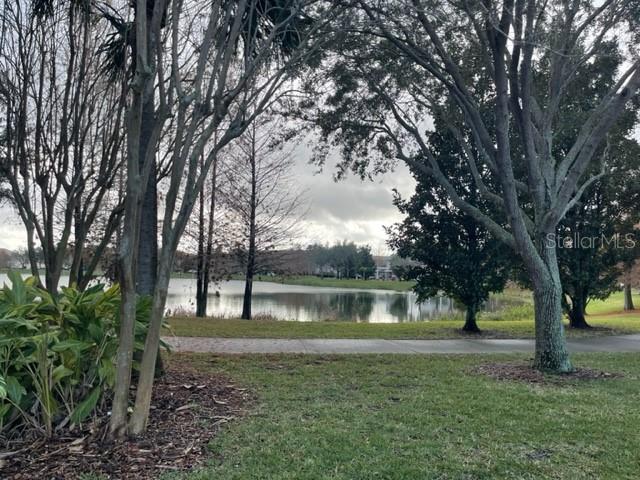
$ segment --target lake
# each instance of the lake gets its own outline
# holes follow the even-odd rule
[[[291,285],[269,282],[254,282],[252,312],[255,317],[267,316],[283,320],[312,321],[328,320],[379,323],[391,323],[425,321],[450,316],[458,312],[452,300],[446,297],[435,297],[419,304],[416,303],[416,296],[411,292],[398,292],[386,290],[371,290]],[[244,282],[237,279],[210,286],[208,309],[208,316],[240,317],[242,309]],[[195,303],[196,281],[192,278],[175,278],[171,280],[167,302],[167,314],[189,315],[195,313]],[[495,299],[491,299],[485,309],[494,311],[505,307],[504,303]],[[4,283],[8,277],[0,272],[0,284]],[[68,278],[64,276],[60,284],[65,284]]]

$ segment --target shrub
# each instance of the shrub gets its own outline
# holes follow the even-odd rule
[[[19,274],[10,271],[11,287],[5,285],[0,292],[0,432],[19,430],[30,427],[47,436],[51,436],[56,429],[77,425],[86,420],[107,400],[114,385],[116,356],[118,341],[120,293],[117,285],[106,288],[101,283],[81,292],[74,287],[62,288],[60,294],[54,295],[36,286],[34,278],[23,280]],[[142,350],[151,306],[147,298],[138,302],[138,317],[136,325],[136,350]]]

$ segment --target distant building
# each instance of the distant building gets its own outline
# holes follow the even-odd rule
[[[376,265],[374,276],[375,280],[398,280],[397,276],[393,272],[390,261],[392,257],[386,256],[374,256],[374,261]]]

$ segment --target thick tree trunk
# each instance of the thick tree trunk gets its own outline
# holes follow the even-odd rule
[[[569,325],[571,328],[582,329],[587,329],[592,327],[587,323],[585,316],[585,310],[581,301],[572,299],[572,304],[570,309],[568,313],[569,321]]]
[[[55,266],[48,264],[46,269],[45,276],[45,285],[48,292],[52,294],[56,294],[58,290],[59,282],[61,274],[61,271]]]
[[[473,305],[469,305],[466,309],[465,323],[462,330],[466,332],[477,333],[481,332],[477,324],[476,317],[477,308]]]
[[[578,306],[576,306],[571,308],[568,315],[569,319],[569,325],[571,328],[582,329],[587,329],[592,327],[587,323],[584,310]]]
[[[555,281],[552,277],[546,275],[536,280],[534,288],[535,322],[535,355],[534,364],[535,368],[563,373],[572,371],[572,367],[567,350],[562,319],[562,308],[561,303],[562,291],[559,281]],[[553,269],[553,265],[548,264],[549,268]]]
[[[628,281],[624,286],[624,310],[626,311],[630,311],[635,310],[633,300],[631,284]]]

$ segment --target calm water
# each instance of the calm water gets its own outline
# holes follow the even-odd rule
[[[457,312],[452,301],[445,297],[435,297],[416,305],[416,296],[411,292],[396,292],[385,290],[366,290],[288,285],[269,282],[254,282],[252,312],[254,316],[269,316],[284,320],[310,321],[333,320],[380,323],[412,322],[430,320],[450,315]],[[207,315],[216,316],[237,317],[241,314],[244,286],[244,281],[231,280],[211,287]],[[196,284],[195,279],[171,279],[167,304],[167,313],[188,314],[195,312],[195,300]],[[492,300],[486,308],[490,310],[496,310],[504,307],[498,301]],[[6,275],[0,273],[0,285],[6,281]],[[60,283],[65,284],[67,280],[66,276]]]

